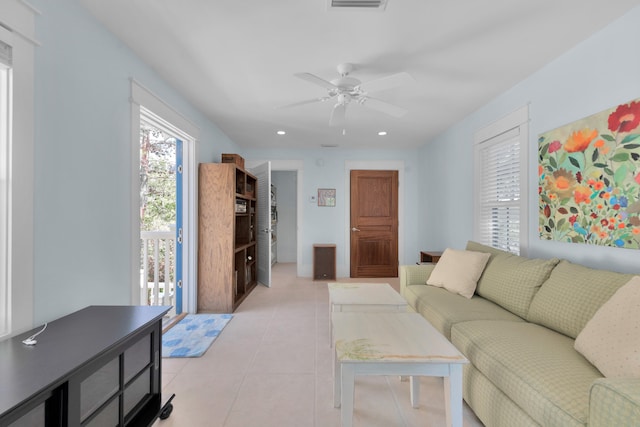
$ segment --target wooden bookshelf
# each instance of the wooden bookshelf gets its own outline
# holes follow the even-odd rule
[[[199,214],[198,271],[198,312],[231,313],[256,286],[257,252],[256,238],[257,226],[256,208],[257,178],[234,164],[228,163],[204,163],[199,165]]]

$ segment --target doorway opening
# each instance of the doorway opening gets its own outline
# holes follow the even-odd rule
[[[182,156],[183,141],[176,137],[170,126],[146,109],[141,108],[140,131],[140,243],[140,305],[154,305],[173,306],[169,316],[182,314],[182,246],[183,240],[182,211],[182,175],[183,171]]]
[[[303,211],[302,203],[304,199],[303,194],[303,172],[304,160],[246,160],[246,166],[248,170],[253,170],[263,164],[269,162],[271,171],[269,181],[276,180],[276,202],[277,220],[275,226],[275,233],[276,263],[280,263],[295,264],[296,277],[304,277],[304,267],[302,263],[302,248],[301,243],[302,228],[301,215]],[[266,180],[260,182],[260,178],[258,183],[259,193],[265,188],[269,188],[269,195],[271,191],[271,182],[266,185]],[[280,244],[280,239],[285,239],[288,243]],[[271,269],[271,258],[267,265]],[[273,229],[271,220],[269,229]],[[290,251],[294,251],[293,257]]]
[[[197,188],[196,143],[199,133],[199,128],[160,98],[132,79],[131,84],[131,159],[131,258],[131,301],[132,305],[161,304],[166,300],[173,306],[172,314],[196,313],[196,229],[197,221],[196,192]],[[145,230],[141,215],[144,197],[141,192],[145,184],[141,175],[145,155],[141,150],[145,132],[154,134],[159,144],[153,149],[158,153],[160,168],[164,169],[175,187],[169,195],[165,194],[160,206],[175,213],[165,215],[162,230],[155,229],[151,231],[163,231],[170,242],[162,253],[163,243],[153,244],[147,252],[153,254],[158,247],[158,255],[149,260],[144,256],[142,234]],[[165,271],[164,266],[169,266],[169,272]],[[151,211],[147,202],[146,211]],[[171,225],[175,217],[175,228]],[[147,275],[143,270],[147,264]],[[168,262],[164,257],[169,253]]]
[[[184,255],[190,251],[183,250],[188,239],[185,230],[191,221],[184,221],[188,207],[186,194],[190,194],[189,187],[188,171],[187,164],[184,160],[188,144],[193,142],[188,135],[144,107],[140,106],[139,151],[139,228],[140,232],[139,249],[139,294],[136,298],[141,305],[157,305],[172,306],[168,317],[180,316],[183,311],[183,267],[188,264],[189,257]]]
[[[272,250],[272,266],[276,263],[297,263],[297,257],[297,171],[288,171],[274,170],[272,173],[272,233],[273,237]]]

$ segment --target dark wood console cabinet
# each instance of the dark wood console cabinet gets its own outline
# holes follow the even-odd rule
[[[161,349],[162,317],[171,307],[121,306],[91,306],[49,323],[45,331],[36,338],[38,344],[31,346],[23,345],[22,340],[39,331],[42,327],[0,342],[0,426],[16,427],[21,426],[151,426],[161,411]]]

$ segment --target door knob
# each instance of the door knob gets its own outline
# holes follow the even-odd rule
[[[361,230],[355,227],[352,227],[351,231],[355,232],[359,232]]]

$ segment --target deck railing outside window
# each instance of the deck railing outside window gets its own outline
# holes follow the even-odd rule
[[[175,305],[175,259],[176,237],[175,229],[168,231],[141,231],[141,239],[142,251],[141,255],[143,260],[140,275],[141,305]]]

